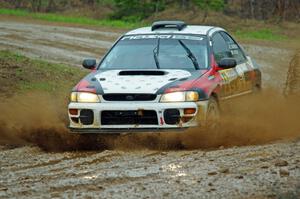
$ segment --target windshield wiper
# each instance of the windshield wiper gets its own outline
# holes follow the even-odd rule
[[[183,42],[184,41],[179,40],[178,41],[183,48],[184,48],[188,55],[187,55],[192,62],[196,70],[199,69],[199,65],[197,60],[193,53],[191,51]]]
[[[155,62],[157,69],[160,69],[160,66],[158,58],[159,52],[160,42],[160,38],[158,38],[157,45],[153,50],[153,53]]]

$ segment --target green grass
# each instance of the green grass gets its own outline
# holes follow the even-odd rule
[[[65,93],[67,96],[74,85],[75,86],[82,77],[86,75],[89,71],[82,70],[76,67],[62,64],[55,64],[40,60],[32,59],[26,57],[9,51],[0,51],[0,83],[3,87],[1,91],[8,94],[12,92],[44,91],[48,93],[56,94],[61,93]]]
[[[258,30],[253,31],[253,30],[248,31],[244,30],[238,30],[233,34],[239,38],[244,39],[249,39],[264,40],[275,41],[279,41],[287,39],[287,37],[283,35],[276,33],[275,32],[275,31],[268,29],[262,29]]]
[[[50,92],[55,91],[55,86],[53,84],[46,82],[34,82],[30,83],[24,82],[21,84],[20,85],[20,90],[25,91],[32,90],[36,90]]]
[[[119,20],[115,20],[105,19],[98,20],[90,18],[84,17],[75,17],[65,16],[57,14],[47,13],[35,13],[24,10],[12,9],[5,9],[1,8],[0,11],[0,15],[9,15],[23,17],[29,17],[35,19],[43,20],[45,21],[56,22],[69,23],[85,25],[102,26],[110,27],[127,28],[132,28],[139,27],[143,25],[142,23],[135,22],[131,22]]]
[[[87,25],[100,26],[110,27],[125,28],[130,29],[148,25],[142,22],[134,22],[118,20],[104,19],[98,20],[90,18],[84,17],[77,17],[65,16],[57,14],[49,13],[35,13],[24,10],[12,9],[5,9],[1,8],[0,11],[0,15],[9,15],[23,17],[28,17],[33,19],[37,19],[46,21],[55,22],[67,23]],[[270,29],[264,28],[266,29],[252,30],[241,30],[233,31],[235,36],[241,39],[247,39],[266,40],[273,41],[284,40],[288,38],[282,34],[276,33],[279,32]]]

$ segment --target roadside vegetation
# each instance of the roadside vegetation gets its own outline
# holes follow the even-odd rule
[[[32,91],[38,91],[50,93],[54,95],[62,94],[62,96],[68,95],[74,84],[80,80],[88,72],[75,67],[71,67],[66,65],[50,63],[45,61],[40,60],[30,59],[24,56],[8,51],[0,51],[0,96],[11,96],[17,93],[24,93]]]
[[[94,18],[105,17],[113,19],[119,19],[129,21],[138,21],[143,20],[151,16],[156,15],[163,11],[167,10],[171,7],[177,7],[178,11],[185,12],[189,10],[195,11],[195,16],[199,14],[203,15],[203,21],[210,16],[210,13],[214,11],[223,13],[228,16],[237,16],[244,18],[262,20],[269,20],[271,19],[279,21],[289,20],[292,21],[299,22],[300,18],[299,8],[300,4],[299,1],[291,0],[245,0],[241,1],[231,0],[155,0],[0,0],[0,6],[18,9],[26,9],[35,12],[67,12],[72,10],[74,14],[78,10],[86,9],[83,15],[93,16]]]
[[[175,0],[173,1],[159,0],[62,0],[0,0],[0,15],[10,15],[54,22],[71,23],[85,25],[115,27],[129,29],[151,24],[154,20],[174,19],[178,19],[186,21],[191,24],[205,24],[221,26],[227,29],[240,39],[249,39],[274,41],[290,39],[300,41],[300,28],[299,24],[300,20],[300,2],[291,0],[245,0],[241,1],[227,0]]]
[[[96,19],[80,16],[82,17],[70,16],[65,16],[60,14],[50,13],[45,13],[31,12],[26,10],[16,9],[0,9],[0,14],[3,15],[7,15],[23,17],[29,17],[33,19],[35,19],[53,22],[58,22],[69,23],[86,25],[101,26],[113,27],[124,28],[131,28],[138,27],[140,23],[131,22],[119,20],[107,19]]]
[[[278,33],[271,29],[265,28],[266,29],[252,30],[237,30],[234,32],[235,36],[241,39],[251,39],[262,40],[279,41],[288,39],[289,38],[285,35]]]

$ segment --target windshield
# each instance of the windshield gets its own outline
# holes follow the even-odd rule
[[[100,64],[100,69],[172,69],[206,69],[208,65],[207,46],[206,36],[178,35],[138,35],[136,36],[126,36],[122,37]]]

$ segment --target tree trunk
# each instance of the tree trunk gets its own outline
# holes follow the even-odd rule
[[[250,0],[250,6],[251,18],[254,19],[255,18],[254,11],[254,6],[255,0]]]
[[[37,11],[40,12],[41,12],[42,6],[42,0],[38,0],[37,3]]]
[[[36,12],[36,7],[37,1],[35,0],[31,0],[31,10],[34,12]]]
[[[205,0],[204,5],[204,15],[202,21],[202,23],[206,23],[207,17],[208,19],[208,13],[209,15],[208,11],[209,13],[209,0]]]
[[[15,5],[16,10],[17,9],[21,8],[21,0],[16,0],[14,5]]]
[[[187,9],[189,6],[189,0],[181,0],[181,8],[183,9]]]
[[[203,20],[202,18],[202,23],[206,23],[206,21],[208,17],[208,9],[205,9],[204,11]]]
[[[95,0],[87,0],[87,4],[90,5],[94,6],[95,4]]]
[[[54,0],[49,0],[48,3],[46,10],[46,12],[50,12],[54,11],[56,6]]]

